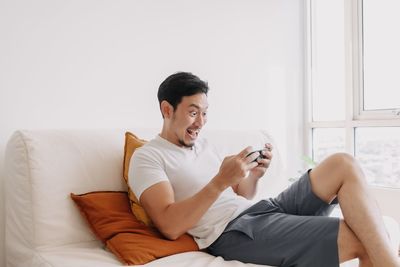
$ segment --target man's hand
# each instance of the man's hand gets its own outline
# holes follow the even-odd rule
[[[216,183],[221,191],[225,190],[228,186],[235,186],[241,182],[247,175],[248,171],[258,166],[260,164],[254,160],[260,155],[258,153],[254,153],[250,155],[248,154],[254,150],[249,146],[236,155],[225,157],[220,167],[218,174],[214,177],[213,182]]]
[[[262,158],[257,159],[257,161],[258,165],[254,168],[250,170],[249,177],[250,177],[258,179],[262,177],[264,175],[270,164],[273,156],[272,151],[273,148],[271,144],[269,143],[267,143],[262,151],[261,150],[262,156]]]
[[[261,153],[264,158],[260,158],[256,160],[257,166],[249,170],[249,174],[247,178],[241,180],[238,185],[232,187],[237,194],[242,196],[248,199],[253,199],[257,191],[258,180],[264,175],[266,171],[269,166],[272,159],[272,144],[265,144],[265,147]],[[253,155],[256,155],[256,159],[259,155],[259,153],[253,153]]]

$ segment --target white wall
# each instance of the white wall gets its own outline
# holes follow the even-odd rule
[[[272,132],[289,163],[296,160],[290,155],[300,149],[297,142],[300,131],[298,99],[302,81],[302,0],[283,1],[277,0],[203,0],[199,1],[181,0],[123,0],[111,1],[89,0],[0,0],[0,162],[3,162],[4,149],[8,138],[16,129],[63,128],[126,128],[138,126],[159,127],[161,123],[156,96],[158,85],[167,75],[180,70],[191,71],[209,82],[211,89],[209,95],[209,128],[262,128]],[[3,166],[0,164],[0,259],[4,258],[2,239],[4,235]]]

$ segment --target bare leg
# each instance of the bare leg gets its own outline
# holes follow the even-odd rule
[[[355,258],[359,258],[359,267],[371,267],[373,266],[371,262],[367,253],[366,252],[364,247],[355,235],[353,231],[347,226],[346,222],[342,220],[339,226],[338,240],[338,244],[339,262],[342,263],[348,261]]]
[[[352,156],[343,153],[339,153],[331,156],[324,160],[321,164],[311,171],[310,176],[312,188],[313,192],[321,199],[329,203],[337,196],[341,207],[346,224],[352,231],[363,246],[368,256],[368,260],[364,260],[360,257],[362,266],[371,266],[369,260],[375,267],[395,267],[400,267],[397,257],[391,248],[389,239],[379,210],[376,203],[373,199],[368,190],[364,175],[361,169]]]

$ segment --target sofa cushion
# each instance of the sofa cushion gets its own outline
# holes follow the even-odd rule
[[[79,213],[69,196],[70,192],[81,193],[104,190],[117,191],[126,191],[127,188],[122,178],[123,146],[124,142],[123,135],[125,131],[119,130],[104,130],[100,131],[84,130],[43,130],[29,131],[25,130],[14,133],[7,146],[7,188],[9,188],[7,198],[7,205],[9,212],[6,219],[9,226],[7,232],[7,240],[18,240],[30,248],[62,245],[71,243],[92,241],[96,239],[92,232],[88,231],[86,223],[80,218]],[[21,258],[27,252],[21,252]]]
[[[165,239],[154,227],[147,226],[141,222],[132,214],[128,196],[126,192],[104,191],[97,191],[78,195],[71,193],[71,197],[79,208],[81,213],[88,223],[90,227],[95,234],[102,242],[106,244],[107,248],[116,255],[121,262],[128,265],[143,264],[158,258],[183,252],[199,250],[192,237],[186,234],[173,241]]]
[[[129,176],[129,169],[131,158],[135,150],[140,147],[146,143],[146,141],[139,138],[134,134],[130,132],[126,132],[125,135],[124,157],[123,170],[123,177],[128,187],[128,194],[132,211],[136,218],[142,222],[147,225],[152,225],[151,220],[139,202],[133,191],[131,189],[128,182]]]

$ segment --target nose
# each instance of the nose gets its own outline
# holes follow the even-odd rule
[[[196,119],[196,121],[195,121],[197,126],[201,127],[206,123],[206,119],[205,115],[201,114],[199,114]]]

